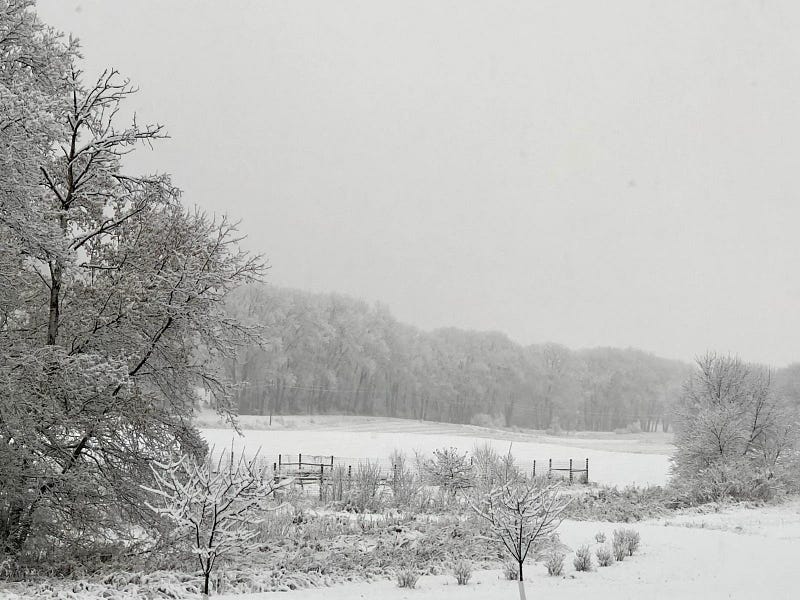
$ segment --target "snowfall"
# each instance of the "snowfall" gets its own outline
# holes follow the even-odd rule
[[[737,508],[708,513],[693,513],[629,525],[640,533],[643,545],[637,554],[607,568],[597,568],[596,561],[592,572],[575,572],[568,555],[563,577],[550,577],[542,564],[527,565],[525,573],[527,597],[531,599],[609,600],[766,599],[794,599],[798,597],[796,582],[800,560],[800,501],[779,506],[754,509]],[[493,600],[518,598],[517,582],[505,580],[500,570],[476,571],[468,585],[458,587],[452,575],[422,576],[414,589],[400,589],[393,580],[335,585],[329,588],[305,589],[291,592],[291,600],[342,600],[379,598],[383,600]],[[596,545],[594,535],[603,531],[609,539],[616,525],[611,523],[565,521],[559,530],[561,540],[573,549],[584,544]],[[272,600],[276,593],[219,595],[220,600]]]
[[[643,547],[636,555],[606,568],[595,567],[591,573],[575,572],[567,555],[563,577],[549,577],[543,564],[530,564],[525,570],[527,598],[591,600],[658,599],[794,599],[800,597],[796,584],[800,561],[800,501],[776,506],[694,510],[665,518],[628,525],[640,532]],[[521,461],[573,458],[590,458],[591,481],[611,485],[663,485],[669,477],[669,455],[672,449],[665,437],[649,434],[584,438],[575,436],[555,437],[491,430],[476,427],[385,419],[350,418],[341,420],[320,418],[285,422],[272,431],[247,430],[234,443],[250,452],[260,447],[263,454],[291,453],[332,454],[339,456],[384,458],[394,449],[427,452],[446,445],[469,451],[477,444],[488,443],[503,453],[509,450]],[[500,570],[477,571],[468,585],[459,587],[451,575],[422,576],[414,589],[400,589],[393,580],[346,584],[291,592],[292,600],[345,600],[365,598],[431,600],[489,600],[518,597],[517,582],[505,580]],[[572,549],[584,544],[596,546],[595,533],[604,532],[609,539],[617,525],[610,523],[565,521],[559,530],[561,540]],[[203,431],[208,441],[218,447],[231,446],[231,432],[209,427]],[[268,600],[275,594],[263,593],[218,597],[222,600]],[[242,426],[258,427],[264,423],[246,423]]]
[[[603,569],[595,566],[591,572],[575,572],[568,554],[563,577],[549,577],[543,564],[525,564],[527,598],[611,600],[636,599],[793,599],[799,597],[795,582],[800,564],[800,500],[773,506],[749,507],[703,507],[669,515],[663,518],[624,525],[640,532],[641,546],[637,554]],[[267,431],[262,418],[243,418],[241,438],[211,418],[200,424],[204,435],[217,451],[232,445],[251,454],[260,448],[261,456],[302,453],[385,460],[393,450],[428,452],[446,445],[469,451],[477,444],[488,443],[501,452],[510,451],[521,461],[574,458],[590,460],[591,481],[611,485],[662,485],[668,480],[671,446],[668,436],[656,434],[551,437],[529,432],[494,431],[475,427],[385,419],[316,417],[277,420]],[[288,593],[291,600],[342,600],[379,598],[383,600],[489,600],[518,598],[517,582],[505,580],[499,570],[476,571],[467,586],[457,586],[454,578],[448,574],[421,576],[415,589],[400,589],[394,580],[336,584],[329,587],[299,589]],[[618,523],[565,521],[559,530],[561,541],[573,550],[585,543],[596,548],[595,534],[602,531],[609,540]],[[282,596],[274,592],[213,596],[222,600],[271,600]],[[0,599],[19,600],[33,598],[19,587],[0,584]],[[81,598],[81,592],[47,597]]]

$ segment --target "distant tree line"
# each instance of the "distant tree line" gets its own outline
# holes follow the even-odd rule
[[[599,348],[575,351],[553,344],[521,346],[500,333],[467,331],[451,328],[425,332],[397,321],[385,307],[334,294],[318,294],[266,285],[242,287],[232,296],[228,306],[233,316],[262,327],[263,344],[251,346],[235,360],[226,361],[227,375],[239,385],[236,394],[241,414],[338,413],[552,429],[607,431],[629,427],[650,431],[669,429],[671,411],[692,368],[687,363],[665,359],[634,349]]]

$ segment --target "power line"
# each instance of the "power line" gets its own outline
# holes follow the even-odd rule
[[[639,419],[662,419],[666,416],[668,411],[662,413],[650,414],[629,411],[621,412],[610,409],[605,411],[597,410],[585,410],[577,407],[575,416],[609,417],[614,418]],[[337,394],[361,394],[364,390],[331,388],[319,386],[306,386],[287,384],[281,384],[280,388],[312,392],[323,392]],[[515,402],[513,406],[512,413],[516,415],[529,416],[538,416],[542,409],[528,404],[519,404]],[[433,402],[437,407],[444,405],[448,407],[456,406],[460,408],[480,408],[484,406],[477,402],[460,403],[450,399],[438,399]],[[275,388],[279,387],[278,383],[273,381],[266,381],[256,384],[248,384]],[[367,399],[371,401],[386,399],[371,394]],[[564,409],[557,406],[552,407],[556,413]]]

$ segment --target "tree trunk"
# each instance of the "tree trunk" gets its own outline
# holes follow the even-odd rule
[[[518,585],[520,600],[526,600],[526,596],[524,584],[523,580],[520,578]]]
[[[51,267],[51,277],[49,301],[49,318],[47,336],[47,345],[55,345],[57,338],[59,324],[60,294],[62,279],[62,266],[57,260]]]

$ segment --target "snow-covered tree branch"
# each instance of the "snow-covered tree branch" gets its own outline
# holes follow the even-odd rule
[[[212,451],[206,461],[184,455],[169,463],[154,462],[152,466],[156,487],[142,487],[153,495],[152,502],[146,502],[147,507],[175,524],[179,534],[185,535],[190,541],[204,579],[204,594],[208,595],[211,574],[220,557],[245,554],[258,548],[253,539],[258,532],[252,527],[260,522],[260,514],[270,509],[268,503],[277,487],[264,467],[258,468],[258,454],[248,459],[242,454],[236,455],[233,450],[221,454],[215,462]]]
[[[0,265],[0,550],[16,555],[34,533],[47,543],[68,544],[69,532],[80,532],[82,545],[115,530],[120,534],[153,515],[142,509],[140,483],[151,480],[150,461],[162,461],[175,452],[202,456],[206,449],[191,421],[197,386],[209,387],[218,410],[233,420],[232,390],[218,364],[257,339],[256,328],[243,326],[224,311],[224,299],[237,285],[258,280],[265,269],[262,260],[240,251],[236,224],[225,217],[213,218],[181,202],[180,192],[165,174],[135,176],[123,172],[122,159],[138,146],[166,137],[161,125],[119,124],[120,109],[135,90],[111,68],[85,86],[77,46],[62,39],[38,20],[27,0],[0,3]]]
[[[561,523],[562,515],[570,500],[562,494],[559,482],[534,480],[517,480],[495,488],[487,493],[480,504],[473,504],[472,508],[477,514],[488,522],[493,537],[498,540],[518,564],[520,598],[525,599],[523,571],[523,563],[537,543],[542,542],[554,533]]]

